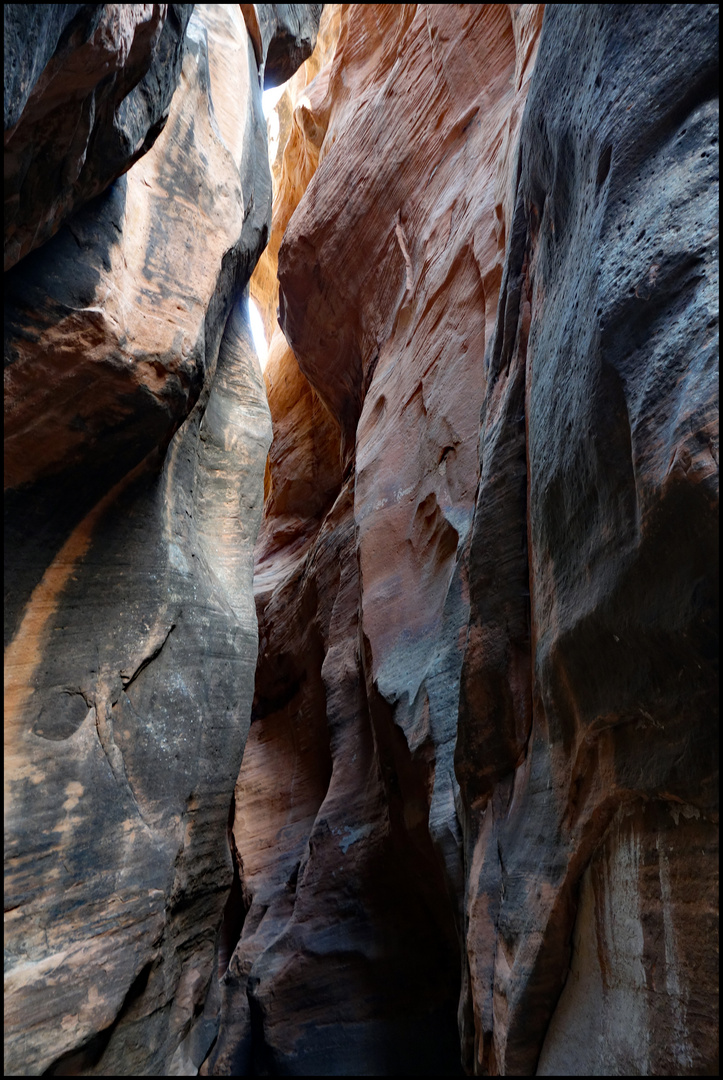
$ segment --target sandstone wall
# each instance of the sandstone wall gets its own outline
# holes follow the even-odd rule
[[[262,646],[249,742],[236,789],[234,839],[239,876],[230,946],[241,935],[222,983],[224,1021],[210,1072],[455,1073],[491,1073],[703,1073],[716,1071],[717,749],[716,737],[717,359],[717,37],[713,7],[554,7],[524,6],[343,5],[337,51],[295,110],[275,197],[280,321],[286,340],[274,338],[265,375],[274,426],[255,584]],[[270,327],[277,302],[270,272],[255,288]]]
[[[464,869],[453,761],[459,676],[468,614],[466,573],[457,556],[469,532],[474,507],[485,338],[493,332],[509,220],[515,144],[541,23],[542,9],[407,7],[344,7],[334,58],[307,87],[293,115],[278,183],[268,260],[273,265],[274,234],[285,230],[279,257],[280,318],[287,340],[274,336],[265,373],[274,428],[255,571],[261,647],[252,727],[236,791],[234,835],[239,873],[240,940],[222,981],[224,1021],[208,1072],[231,1074],[247,1069],[309,1073],[459,1073],[458,1013]],[[255,289],[269,323],[277,301],[265,291],[260,266]],[[485,70],[490,84],[479,87],[478,71]]]
[[[520,137],[520,177],[496,331],[486,357],[487,385],[481,423],[481,471],[469,561],[471,611],[462,681],[456,761],[469,820],[468,956],[475,1009],[476,1061],[520,1074],[533,1070],[553,1007],[567,977],[570,936],[580,895],[582,902],[573,972],[541,1059],[548,1072],[697,1073],[710,1069],[715,1058],[717,977],[714,973],[716,884],[710,853],[717,843],[716,568],[718,484],[717,357],[717,42],[710,8],[632,8],[549,9]],[[705,956],[687,966],[685,942],[694,925],[705,941]],[[600,1008],[574,990],[577,977],[600,980]],[[585,905],[589,887],[595,896],[594,930]],[[580,956],[595,934],[598,960]]]
[[[30,5],[5,39],[22,94],[5,159],[15,177],[20,143],[34,153],[17,205],[31,209],[34,252],[18,240],[19,219],[6,216],[6,242],[21,259],[5,277],[5,898],[5,1069],[7,1074],[194,1075],[218,1031],[217,951],[220,924],[233,873],[225,827],[249,722],[257,648],[257,624],[252,591],[253,551],[262,510],[263,474],[272,431],[262,378],[248,328],[245,288],[270,227],[271,187],[257,57],[238,6],[190,6],[142,5]],[[166,124],[132,148],[121,178],[106,147],[119,134],[118,117],[139,116],[133,84],[143,97],[144,80],[159,79],[170,104]],[[90,186],[77,183],[46,201],[32,178],[35,167],[47,178],[94,175]],[[52,118],[88,119],[97,123],[68,146],[67,129]],[[145,31],[154,59],[144,78],[135,49]],[[173,57],[162,46],[172,23]]]
[[[70,215],[125,171],[152,146],[168,118],[170,102],[180,77],[184,37],[193,4],[82,5],[76,4],[8,4],[4,6],[4,181],[5,270],[50,238]]]

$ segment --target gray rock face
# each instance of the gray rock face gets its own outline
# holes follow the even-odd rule
[[[218,1030],[217,938],[232,873],[225,827],[249,723],[257,649],[252,583],[254,546],[262,509],[264,468],[271,432],[266,396],[247,322],[245,285],[268,235],[272,194],[255,56],[238,9],[201,5],[189,25],[182,81],[161,139],[116,185],[8,275],[6,333],[6,407],[17,420],[16,434],[36,451],[33,464],[6,496],[5,955],[5,1069],[12,1074],[187,1075],[197,1070]],[[74,447],[46,434],[78,431]],[[186,393],[163,394],[164,381],[184,386]],[[35,401],[34,424],[24,409]]]
[[[264,89],[270,89],[288,80],[311,54],[315,46],[323,4],[241,4],[241,8],[250,34],[253,40]]]
[[[79,4],[4,4],[4,130],[15,126],[41,73],[55,51],[61,35],[85,5]]]
[[[482,416],[481,471],[469,563],[471,615],[462,682],[456,762],[466,808],[467,857],[480,871],[469,893],[467,947],[477,1016],[475,1070],[533,1073],[545,1038],[541,1069],[547,1075],[616,1073],[699,1074],[715,1069],[717,977],[714,959],[716,889],[710,858],[717,845],[717,520],[718,92],[717,11],[709,6],[548,7],[520,138],[520,169],[495,334],[486,356],[487,390]],[[704,957],[696,941],[700,933],[711,944]],[[556,1020],[547,1028],[566,979]]]
[[[154,144],[168,117],[170,102],[180,77],[185,31],[194,5],[83,5],[5,4],[5,114],[4,265],[6,270],[57,232],[63,222],[90,199],[102,192]]]

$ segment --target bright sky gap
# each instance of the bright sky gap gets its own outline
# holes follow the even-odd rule
[[[268,344],[265,337],[263,322],[258,308],[250,297],[248,302],[250,324],[255,347],[259,358],[262,372],[266,365],[268,354]],[[271,114],[285,87],[285,83],[264,92],[262,96],[264,114],[267,120]]]

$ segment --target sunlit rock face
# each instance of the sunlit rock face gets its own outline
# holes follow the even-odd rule
[[[227,914],[229,965],[221,981],[223,1026],[206,1068],[211,1073],[358,1074],[697,1074],[717,1072],[717,781],[716,705],[717,389],[717,31],[713,7],[625,8],[512,6],[352,5],[342,10],[337,50],[295,105],[275,197],[280,321],[286,339],[274,339],[265,375],[274,428],[255,571],[261,647],[250,737],[236,789],[233,834],[238,880]],[[268,329],[274,325],[274,252],[255,287]]]
[[[271,187],[258,67],[241,12],[232,5],[197,5],[185,33],[180,74],[164,129],[134,166],[5,275],[6,574],[5,617],[5,1071],[12,1075],[85,1073],[103,1075],[187,1075],[197,1073],[218,1029],[217,938],[233,872],[227,834],[229,807],[248,729],[257,653],[257,627],[252,588],[253,552],[263,505],[263,477],[271,427],[263,381],[248,328],[245,287],[270,231]],[[71,115],[80,89],[63,75],[55,84]],[[121,6],[120,19],[152,18],[151,5]]]
[[[312,55],[286,86],[269,121],[269,148],[274,186],[272,225],[268,244],[255,269],[250,282],[250,294],[261,313],[269,347],[264,377],[273,423],[274,436],[267,463],[265,481],[265,512],[257,552],[256,580],[286,571],[277,557],[283,547],[286,560],[299,561],[338,493],[341,481],[338,426],[303,373],[277,321],[279,294],[277,274],[279,248],[286,228],[318,164],[321,141],[314,125],[310,139],[306,119],[326,96],[330,69],[340,31],[342,5],[326,5],[319,27],[317,45]]]
[[[270,344],[277,333],[283,338],[277,319],[279,293],[277,276],[279,248],[288,223],[318,165],[321,137],[313,138],[305,123],[309,103],[306,98],[308,87],[317,105],[323,99],[328,75],[340,33],[342,4],[326,4],[319,25],[316,45],[312,54],[284,86],[268,120],[269,152],[274,194],[271,232],[268,245],[262,254],[251,278],[250,293],[262,316],[266,340]]]

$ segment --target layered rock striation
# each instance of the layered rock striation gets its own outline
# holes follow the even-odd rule
[[[474,511],[484,343],[494,326],[503,262],[516,138],[541,24],[541,9],[471,9],[354,6],[343,10],[336,54],[307,87],[293,114],[275,201],[269,262],[276,234],[285,229],[279,257],[280,319],[287,341],[274,336],[265,373],[274,428],[255,572],[261,647],[251,732],[236,790],[234,836],[239,874],[240,939],[222,981],[225,1020],[208,1071],[453,1074],[461,1070],[457,1026],[464,871],[453,762],[459,675],[468,616],[466,573],[456,554],[463,549]],[[261,280],[255,288],[268,322],[277,302]],[[489,82],[480,88],[478,71],[487,70]]]
[[[249,723],[257,649],[257,625],[252,591],[253,551],[262,510],[263,476],[271,432],[266,396],[248,325],[245,286],[269,234],[271,189],[257,60],[239,7],[197,4],[193,16],[159,5],[62,6],[27,8],[6,39],[20,104],[5,162],[15,177],[19,144],[33,148],[50,179],[63,153],[77,175],[97,178],[48,203],[33,187],[19,201],[33,211],[33,243],[45,241],[5,274],[5,523],[5,1070],[10,1074],[195,1074],[218,1030],[217,956],[219,928],[233,873],[225,826]],[[119,117],[140,119],[139,94],[155,79],[168,115],[117,172],[106,140],[119,137]],[[84,142],[66,145],[64,129],[53,131],[51,106],[64,118],[95,115]],[[96,44],[107,79],[95,90]],[[6,217],[6,244],[15,245],[17,220]],[[146,47],[146,75],[133,57],[141,39]]]
[[[262,644],[250,737],[236,790],[233,834],[238,877],[232,938],[241,935],[222,981],[224,1023],[208,1071],[363,1074],[455,1072],[482,1074],[710,1073],[716,1071],[717,749],[716,734],[717,360],[717,35],[712,7],[596,8],[489,7],[400,5],[345,7],[335,54],[295,108],[276,198],[280,324],[294,355],[275,337],[265,375],[274,426],[255,584]],[[277,303],[270,273],[256,287],[269,326]]]

